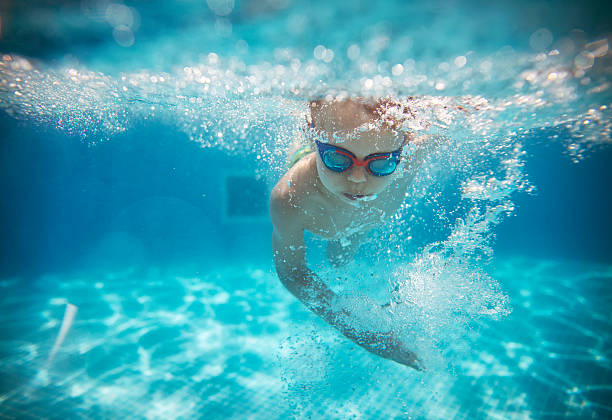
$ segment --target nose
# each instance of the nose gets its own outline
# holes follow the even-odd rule
[[[350,170],[348,177],[349,181],[357,183],[361,183],[366,181],[366,170],[365,168],[360,166],[354,165]]]

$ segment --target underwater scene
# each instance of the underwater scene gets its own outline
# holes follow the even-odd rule
[[[326,0],[7,0],[0,5],[0,419],[609,419],[612,411],[612,5],[597,1],[571,2],[563,0],[379,2]],[[341,182],[356,188],[335,193]]]

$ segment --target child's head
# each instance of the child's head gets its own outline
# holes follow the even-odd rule
[[[334,134],[338,136],[337,141],[349,140],[359,132],[370,131],[376,131],[387,134],[391,132],[395,135],[402,135],[405,142],[410,141],[410,135],[402,130],[403,123],[412,116],[411,111],[402,103],[386,98],[381,99],[351,98],[350,99],[328,100],[317,100],[309,102],[310,108],[309,125],[321,133]]]
[[[317,152],[317,169],[320,180],[329,191],[343,200],[351,202],[372,199],[391,184],[394,178],[397,153],[386,156],[387,160],[380,159],[368,160],[374,163],[362,164],[365,157],[399,151],[411,139],[410,135],[399,130],[407,117],[407,112],[399,103],[386,99],[381,100],[347,99],[330,101],[311,101],[310,106],[310,117],[309,124]],[[334,167],[323,161],[321,148],[325,148],[329,145],[342,148],[339,153],[344,156],[332,155],[352,166],[345,170],[340,167]],[[346,157],[346,153],[354,155],[358,163]]]

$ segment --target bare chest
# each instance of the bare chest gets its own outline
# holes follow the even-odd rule
[[[401,203],[395,202],[398,200],[389,200],[389,197],[381,196],[375,202],[367,203],[360,203],[354,207],[350,206],[335,206],[322,198],[314,198],[304,210],[305,229],[316,235],[326,239],[336,239],[366,232],[383,223],[387,217],[393,215]]]

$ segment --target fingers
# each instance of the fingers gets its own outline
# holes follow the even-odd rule
[[[408,350],[400,349],[399,352],[399,357],[394,360],[399,363],[403,364],[414,369],[418,371],[426,371],[426,368],[424,364],[420,359],[417,354]]]
[[[426,368],[424,364],[418,357],[416,354],[411,353],[412,356],[408,365],[408,366],[413,368],[418,371],[426,371]]]

